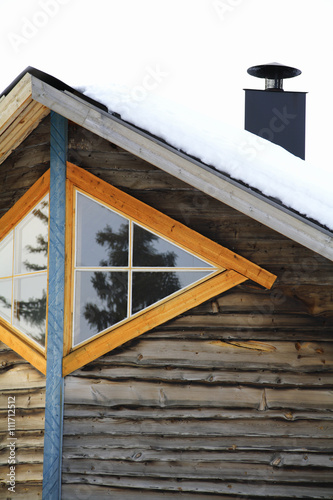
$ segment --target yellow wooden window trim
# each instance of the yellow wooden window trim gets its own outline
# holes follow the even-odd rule
[[[16,203],[0,220],[0,241],[12,230],[16,227],[21,220],[34,208],[49,191],[50,183],[50,173],[48,170]],[[20,355],[44,374],[46,374],[46,360],[47,338],[47,333],[46,331],[45,348],[43,348],[33,341],[29,341],[29,338],[0,317],[0,340]]]
[[[66,210],[65,294],[64,350],[63,365],[63,375],[66,375],[113,349],[215,296],[249,279],[254,281],[268,289],[272,286],[276,277],[258,266],[134,198],[71,163],[67,163]],[[158,235],[167,239],[196,256],[209,262],[217,269],[211,276],[162,300],[132,317],[87,341],[72,348],[73,281],[74,271],[74,194],[77,189]],[[48,170],[18,201],[0,220],[0,241],[4,238],[38,203],[50,190],[50,174]],[[39,346],[0,317],[0,339],[40,371],[46,375],[47,334],[45,349]]]
[[[63,372],[64,376],[117,347],[213,297],[249,279],[253,280],[269,289],[275,281],[275,276],[231,251],[214,242],[114,187],[75,165],[67,162],[66,218],[65,294],[65,318]],[[170,240],[183,249],[209,262],[220,271],[205,280],[166,299],[138,315],[130,318],[82,344],[72,348],[73,283],[74,275],[74,194],[76,188],[98,201],[119,212],[157,234]]]

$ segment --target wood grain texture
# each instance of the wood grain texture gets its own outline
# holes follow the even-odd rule
[[[16,446],[15,455],[16,488],[12,498],[28,499],[33,500],[41,497],[42,491],[42,479],[44,431],[45,396],[45,376],[43,375],[17,354],[4,344],[0,342],[0,474],[2,478],[6,478],[9,471],[8,459],[9,455],[8,441],[8,397],[15,397],[15,430]],[[6,482],[1,482],[0,491],[0,498],[10,498]]]
[[[31,75],[25,74],[24,76],[10,92],[1,100],[0,107],[0,164],[4,162],[10,155],[39,124],[50,112],[49,108],[32,99],[31,92]]]
[[[248,281],[205,302],[90,363],[66,377],[62,489],[70,500],[77,492],[98,498],[145,498],[154,500],[180,498],[190,500],[214,498],[240,500],[307,498],[329,499],[332,495],[333,431],[332,409],[333,355],[332,347],[333,317],[333,267],[331,262],[225,205],[154,170],[151,165],[135,159],[119,148],[73,125],[69,130],[70,158],[76,158],[81,166],[151,206],[276,274],[278,278],[271,290],[264,290]]]
[[[332,262],[190,186],[105,140],[72,125],[69,134],[69,160],[142,201],[278,276],[272,290],[263,290],[248,281],[211,299],[97,359],[66,377],[62,484],[64,498],[174,499],[179,497],[183,500],[234,499],[330,499],[333,491],[332,349],[333,311],[332,303],[333,269]],[[16,391],[18,410],[17,438],[22,445],[20,471],[19,489],[15,498],[39,498],[42,464],[33,462],[33,449],[39,461],[43,440],[43,376],[5,346],[0,353],[1,379],[5,388],[0,394],[2,431],[0,437],[3,447],[7,437],[5,418],[7,394]],[[0,170],[0,209],[5,213],[21,193],[25,192],[47,168],[48,117],[7,159]]]

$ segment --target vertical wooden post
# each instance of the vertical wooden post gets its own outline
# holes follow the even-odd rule
[[[50,187],[50,218],[49,241],[49,274],[47,352],[46,397],[43,477],[43,500],[57,500],[61,498],[61,472],[62,450],[63,400],[63,392],[64,382],[62,373],[64,314],[64,272],[65,250],[65,198],[67,143],[67,120],[58,114],[51,112],[51,126]]]

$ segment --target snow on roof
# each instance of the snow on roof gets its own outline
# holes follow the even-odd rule
[[[181,106],[177,103],[171,102],[152,93],[137,96],[124,87],[120,86],[91,85],[80,89],[82,93],[105,105],[110,112],[118,113],[122,119],[162,139],[175,148],[228,175],[232,178],[246,184],[267,196],[278,199],[282,204],[319,223],[333,230],[333,172],[325,165],[313,165],[291,154],[283,148],[244,130],[236,128],[225,123]]]

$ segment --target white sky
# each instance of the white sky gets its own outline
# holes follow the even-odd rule
[[[0,45],[2,60],[2,70],[0,76],[0,91],[4,90],[21,71],[30,65],[47,72],[73,86],[95,83],[124,83],[140,98],[147,92],[155,92],[208,115],[219,116],[226,122],[244,128],[244,88],[264,89],[264,81],[249,76],[246,71],[249,66],[275,61],[302,69],[302,76],[284,81],[284,90],[307,91],[307,126],[306,159],[312,163],[322,162],[333,167],[331,155],[333,103],[331,84],[333,80],[333,67],[330,56],[333,48],[333,0],[1,0],[2,25],[0,32]]]

